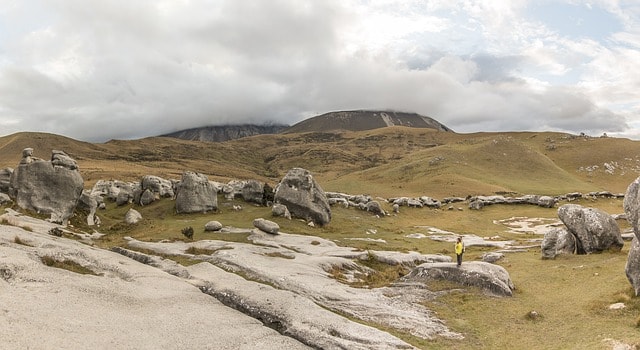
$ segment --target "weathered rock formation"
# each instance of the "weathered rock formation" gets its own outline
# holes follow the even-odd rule
[[[149,175],[144,175],[141,180],[141,187],[143,191],[148,190],[152,193],[159,198],[172,198],[175,196],[174,189],[174,184],[172,181],[161,178],[157,176]]]
[[[404,281],[413,281],[426,282],[432,280],[443,280],[452,281],[462,285],[478,287],[493,295],[502,296],[512,296],[515,286],[511,280],[508,272],[502,266],[484,262],[467,262],[458,267],[452,263],[425,263],[416,267],[408,274],[401,279]]]
[[[188,171],[183,173],[182,178],[178,186],[176,196],[176,209],[177,213],[203,213],[217,210],[217,189],[210,183],[205,175]]]
[[[83,180],[78,170],[76,162],[62,151],[52,151],[52,161],[46,161],[32,157],[33,150],[29,148],[23,151],[23,157],[20,163],[11,176],[9,194],[21,208],[49,215],[52,222],[66,224],[68,219],[72,215],[83,190]]]
[[[83,191],[77,205],[77,209],[83,212],[87,215],[87,225],[92,226],[100,223],[100,220],[96,214],[98,206],[98,200],[99,196],[94,196],[88,191]]]
[[[576,239],[567,229],[561,228],[553,228],[545,233],[541,246],[542,259],[554,259],[559,254],[574,254],[576,251]]]
[[[8,194],[10,185],[10,179],[13,172],[13,168],[11,168],[7,167],[7,168],[0,169],[0,193],[3,193]]]
[[[558,210],[558,216],[576,240],[576,254],[587,254],[601,252],[605,250],[610,250],[619,251],[624,244],[619,227],[611,215],[597,208],[589,208],[574,204],[564,204]]]
[[[116,202],[118,206],[130,203],[134,197],[134,191],[141,187],[139,183],[126,182],[115,180],[98,180],[91,190],[91,195],[98,195],[111,201]]]
[[[292,216],[313,222],[320,225],[325,225],[329,223],[331,219],[331,209],[329,205],[324,192],[314,179],[310,172],[301,168],[293,168],[283,178],[276,188],[274,198],[275,202],[285,205],[288,209]]]
[[[280,228],[278,224],[272,221],[266,220],[262,218],[258,218],[253,221],[254,228],[255,227],[264,232],[272,234],[278,234]]]
[[[633,287],[636,296],[640,296],[640,220],[640,176],[628,186],[624,199],[623,205],[627,219],[632,227],[635,236],[633,240],[629,251],[628,258],[625,270],[627,278]]]
[[[636,236],[632,241],[625,270],[626,275],[633,288],[634,288],[635,296],[640,296],[640,241]]]
[[[139,212],[132,208],[131,208],[126,212],[124,220],[126,224],[135,224],[142,220],[142,216]]]
[[[290,220],[292,218],[290,213],[286,206],[278,203],[275,203],[272,207],[272,215],[276,217],[283,217]]]

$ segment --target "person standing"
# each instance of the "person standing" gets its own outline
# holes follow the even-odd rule
[[[455,250],[457,261],[457,267],[460,267],[462,262],[462,257],[465,250],[464,244],[461,237],[459,237],[458,236],[457,241],[455,244]]]

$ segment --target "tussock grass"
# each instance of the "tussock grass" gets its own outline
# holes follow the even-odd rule
[[[41,259],[42,263],[46,265],[46,266],[58,268],[70,271],[76,273],[81,274],[98,275],[91,270],[71,260],[66,259],[61,261],[54,258],[50,256],[42,256]]]

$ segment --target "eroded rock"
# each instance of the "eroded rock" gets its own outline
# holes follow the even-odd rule
[[[275,202],[285,205],[288,209],[292,216],[313,222],[320,225],[325,225],[329,223],[331,219],[331,209],[327,200],[324,192],[314,179],[310,172],[301,168],[293,168],[283,178],[276,188],[274,198]]]
[[[565,225],[570,233],[576,238],[576,254],[587,254],[601,252],[607,250],[620,251],[624,244],[619,227],[611,215],[599,209],[584,207],[574,204],[564,204],[558,210],[558,216]]]
[[[205,175],[193,172],[185,171],[177,188],[176,201],[176,209],[177,213],[204,213],[217,210],[217,189],[210,183]]]

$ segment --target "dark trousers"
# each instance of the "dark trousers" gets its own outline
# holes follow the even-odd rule
[[[456,254],[457,260],[457,265],[460,266],[462,262],[462,255],[464,254],[460,253],[462,254]]]

